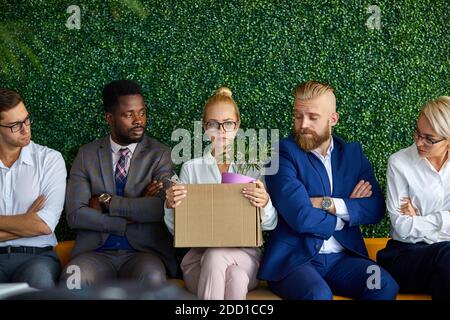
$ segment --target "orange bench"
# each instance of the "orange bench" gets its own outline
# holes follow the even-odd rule
[[[249,292],[247,296],[247,300],[279,300],[282,299],[269,290],[265,281],[261,281],[258,288]],[[376,253],[385,247],[389,238],[366,238],[365,241],[368,252],[371,259],[376,260]],[[67,264],[69,260],[71,251],[75,241],[62,241],[54,248],[60,258],[62,266]],[[422,294],[397,294],[397,300],[429,300],[431,299],[430,295]],[[184,286],[183,280],[177,279],[170,279],[170,281],[180,286]],[[349,300],[349,298],[338,296],[334,296],[334,300]]]

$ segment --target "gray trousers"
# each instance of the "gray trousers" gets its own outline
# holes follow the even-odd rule
[[[39,254],[21,253],[0,254],[0,283],[19,282],[26,282],[31,287],[38,289],[46,289],[54,287],[60,274],[61,269],[59,257],[57,255],[53,250]]]
[[[72,281],[71,277],[74,275],[74,267],[79,270],[81,288],[85,288],[117,279],[118,278],[125,279],[131,279],[145,285],[153,286],[162,284],[166,279],[166,270],[164,265],[160,258],[156,255],[151,253],[137,252],[132,252],[120,250],[112,250],[99,252],[95,251],[80,254],[73,259],[66,265],[61,274],[60,281],[60,286],[64,287],[68,287],[68,283]]]

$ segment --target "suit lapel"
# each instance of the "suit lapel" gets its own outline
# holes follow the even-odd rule
[[[342,178],[338,175],[340,171],[339,172],[338,163],[342,163],[341,156],[342,155],[340,142],[335,138],[333,136],[334,142],[334,148],[331,155],[332,177],[333,175],[333,194],[339,194],[339,192],[337,189],[341,184],[335,182],[339,181],[343,182],[343,178]]]
[[[148,141],[146,136],[144,136],[144,139],[139,143],[137,145],[132,157],[130,165],[127,176],[127,182],[125,188],[125,194],[130,194],[132,190],[135,186],[135,184],[138,180],[139,175],[141,171],[141,167],[142,160],[145,155],[148,148]]]
[[[109,193],[114,195],[116,192],[115,183],[113,178],[112,159],[111,151],[111,147],[108,135],[102,142],[98,151],[99,160],[101,173],[103,180],[105,188],[105,192]]]
[[[310,162],[318,174],[322,183],[323,191],[323,195],[326,196],[330,196],[331,194],[331,190],[328,176],[325,167],[321,161],[313,154],[309,151],[307,154],[310,160]]]

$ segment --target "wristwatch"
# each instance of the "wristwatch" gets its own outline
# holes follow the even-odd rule
[[[112,197],[111,195],[107,193],[102,193],[98,198],[101,208],[102,206],[103,212],[108,212],[109,210],[109,205]]]
[[[321,208],[326,211],[327,211],[332,208],[333,204],[333,201],[331,197],[323,197],[322,201],[321,202]]]

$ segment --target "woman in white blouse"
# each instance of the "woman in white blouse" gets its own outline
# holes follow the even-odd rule
[[[450,97],[444,96],[427,103],[421,112],[417,121],[414,144],[393,154],[389,159],[387,173],[387,206],[392,226],[392,239],[388,243],[387,247],[378,253],[377,261],[395,277],[400,286],[400,291],[430,293],[433,299],[450,299],[450,145]]]
[[[191,248],[180,263],[187,289],[202,299],[213,299],[217,300],[230,299],[246,299],[247,292],[257,287],[258,281],[256,277],[261,257],[261,251],[257,248]],[[203,126],[212,143],[212,151],[199,158],[184,162],[180,172],[180,180],[187,184],[221,183],[221,172],[237,172],[234,163],[224,163],[216,160],[229,143],[233,143],[240,124],[240,113],[229,89],[221,86],[206,102],[203,111]],[[253,206],[261,208],[261,224],[263,230],[273,230],[277,223],[277,213],[264,186],[260,172],[248,172],[245,174],[256,179],[255,187],[243,191],[243,196],[247,198]],[[174,208],[178,206],[187,195],[187,191],[181,185],[175,185],[166,190],[165,221],[168,228],[173,235],[174,223]]]

